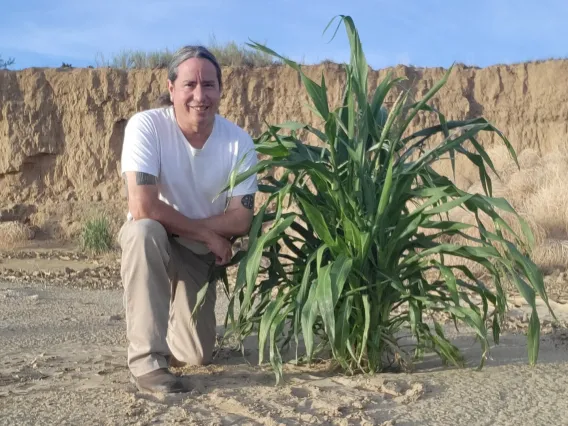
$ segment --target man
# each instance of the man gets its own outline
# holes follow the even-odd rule
[[[255,175],[219,196],[233,170],[244,171],[254,166],[257,160],[252,140],[246,132],[217,113],[222,91],[221,69],[215,57],[205,47],[187,46],[175,53],[168,69],[168,88],[171,106],[136,113],[126,126],[121,162],[128,193],[128,217],[120,232],[119,239],[122,250],[121,272],[124,288],[128,341],[128,366],[139,390],[165,393],[184,392],[188,390],[182,381],[168,370],[169,365],[192,364],[202,365],[210,361],[215,344],[216,328],[214,308],[216,297],[215,285],[210,285],[196,319],[192,317],[198,291],[208,282],[213,267],[227,263],[232,256],[231,237],[246,234],[251,224],[257,183]]]

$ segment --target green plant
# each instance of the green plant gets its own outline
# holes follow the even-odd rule
[[[271,363],[278,381],[282,374],[281,350],[295,344],[297,361],[310,360],[325,348],[346,373],[379,371],[393,364],[409,366],[427,351],[435,351],[445,362],[463,366],[462,353],[445,337],[443,328],[432,313],[445,312],[457,323],[464,323],[475,331],[483,350],[480,369],[489,352],[489,334],[497,344],[506,305],[505,281],[511,280],[533,309],[527,334],[529,363],[536,363],[539,347],[540,325],[535,303],[536,292],[548,304],[542,276],[528,254],[529,248],[500,215],[504,212],[519,220],[524,238],[531,242],[531,231],[505,199],[492,197],[492,183],[487,168],[497,173],[489,156],[477,139],[479,132],[496,132],[516,162],[516,154],[506,137],[484,118],[450,122],[428,103],[446,82],[453,68],[418,102],[407,105],[408,91],[401,90],[389,112],[383,105],[387,96],[394,95],[401,80],[389,74],[369,97],[367,77],[368,67],[352,18],[341,15],[351,47],[350,63],[345,65],[346,81],[342,104],[333,110],[329,103],[324,75],[319,84],[309,78],[298,64],[255,42],[250,46],[277,57],[298,72],[313,104],[309,106],[322,126],[293,122],[270,126],[255,142],[257,152],[265,157],[250,172],[231,176],[231,187],[253,174],[281,167],[284,172],[278,180],[267,173],[258,189],[269,197],[258,209],[249,234],[249,247],[234,258],[239,265],[235,286],[231,291],[226,326],[239,340],[257,332],[261,362],[268,343]],[[477,167],[485,195],[466,193],[432,167],[439,160],[451,161],[455,168],[455,155],[463,155]],[[419,114],[434,114],[440,124],[409,134],[409,125]],[[472,225],[450,220],[447,214],[454,209],[464,209],[475,214],[476,224]],[[466,265],[469,261],[482,266],[491,280],[487,284],[479,280]],[[317,136],[320,146],[308,144],[298,138],[299,131]],[[399,339],[406,333],[413,337],[413,350],[406,350]],[[451,244],[450,236],[461,235],[469,245]],[[270,264],[261,268],[263,256]],[[305,355],[301,349],[300,337],[305,345]]]
[[[82,249],[92,253],[97,254],[103,253],[111,250],[113,241],[112,234],[110,230],[110,223],[105,217],[101,216],[89,219],[85,222],[82,228],[80,237]]]

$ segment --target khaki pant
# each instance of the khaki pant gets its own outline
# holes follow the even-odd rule
[[[168,359],[172,354],[177,360],[194,365],[206,364],[211,360],[216,338],[216,322],[215,313],[216,291],[214,281],[210,284],[196,319],[192,318],[191,313],[195,305],[198,291],[206,284],[213,269],[215,258],[213,254],[197,255],[167,236],[167,232],[159,222],[149,219],[127,221],[120,230],[119,239],[122,250],[121,273],[124,290],[124,302],[126,311],[127,337],[129,341],[128,354],[128,366],[134,376],[139,376],[160,368],[168,368]]]

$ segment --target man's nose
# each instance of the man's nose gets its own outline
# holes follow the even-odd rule
[[[194,90],[193,94],[194,98],[196,101],[200,101],[203,100],[204,96],[204,92],[203,88],[201,84],[197,84]]]

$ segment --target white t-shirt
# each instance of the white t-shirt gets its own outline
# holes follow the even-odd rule
[[[244,172],[258,163],[253,141],[247,132],[223,117],[216,115],[212,132],[202,149],[196,149],[191,146],[181,131],[175,118],[173,106],[137,112],[128,122],[125,131],[121,162],[121,173],[132,171],[148,173],[158,178],[159,198],[186,216],[192,219],[202,219],[223,213],[229,198],[254,193],[258,190],[256,175],[251,176],[231,190],[219,193],[229,182],[232,171],[238,167],[238,172]],[[199,253],[209,252],[204,245],[186,241],[179,241]],[[133,218],[129,212],[128,219]]]

